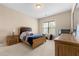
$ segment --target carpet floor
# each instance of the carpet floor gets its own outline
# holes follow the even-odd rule
[[[23,43],[19,43],[14,45],[2,47],[0,47],[0,56],[54,56],[55,55],[55,51],[54,42],[53,40],[47,40],[46,42],[37,47],[38,48],[33,49],[29,46]]]

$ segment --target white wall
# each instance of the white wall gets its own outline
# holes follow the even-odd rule
[[[40,34],[42,31],[42,27],[41,27],[43,22],[50,21],[51,21],[55,20],[56,22],[56,34],[58,34],[58,31],[61,29],[70,29],[70,25],[71,15],[71,11],[68,11],[64,12],[54,15],[47,17],[46,17],[39,19],[38,20],[39,26],[38,24]]]
[[[37,20],[33,18],[23,14],[11,9],[5,7],[1,5],[0,6],[0,42],[5,39],[6,39],[6,36],[11,35],[11,34],[15,29],[15,34],[18,34],[18,28],[20,28],[22,26],[31,27],[34,33],[37,33],[38,31],[38,25]]]

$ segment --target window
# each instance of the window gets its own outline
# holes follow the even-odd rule
[[[43,23],[43,31],[42,32],[46,34],[48,33],[48,23]]]
[[[45,34],[55,34],[55,28],[56,26],[55,21],[49,21],[51,22],[46,22],[42,24],[42,32]]]

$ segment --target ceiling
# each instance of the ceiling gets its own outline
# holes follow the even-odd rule
[[[7,7],[15,10],[23,13],[29,16],[36,18],[40,18],[52,15],[62,12],[66,11],[71,9],[73,5],[73,3],[43,3],[41,8],[37,9],[34,7],[34,3],[5,3],[0,5],[3,5]]]

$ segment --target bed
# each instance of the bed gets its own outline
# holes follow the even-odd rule
[[[35,34],[31,33],[31,35],[27,38],[29,39],[25,38],[26,39],[22,38],[24,39],[19,38],[21,39],[19,40],[30,46],[33,48],[35,48],[40,45],[44,43],[45,41],[46,43],[46,39],[45,36],[44,36],[41,34]],[[20,30],[20,35],[19,35],[20,37],[23,32],[28,32],[26,31],[31,32],[33,30],[29,27],[21,27]],[[26,40],[27,40],[27,41],[26,42]]]

